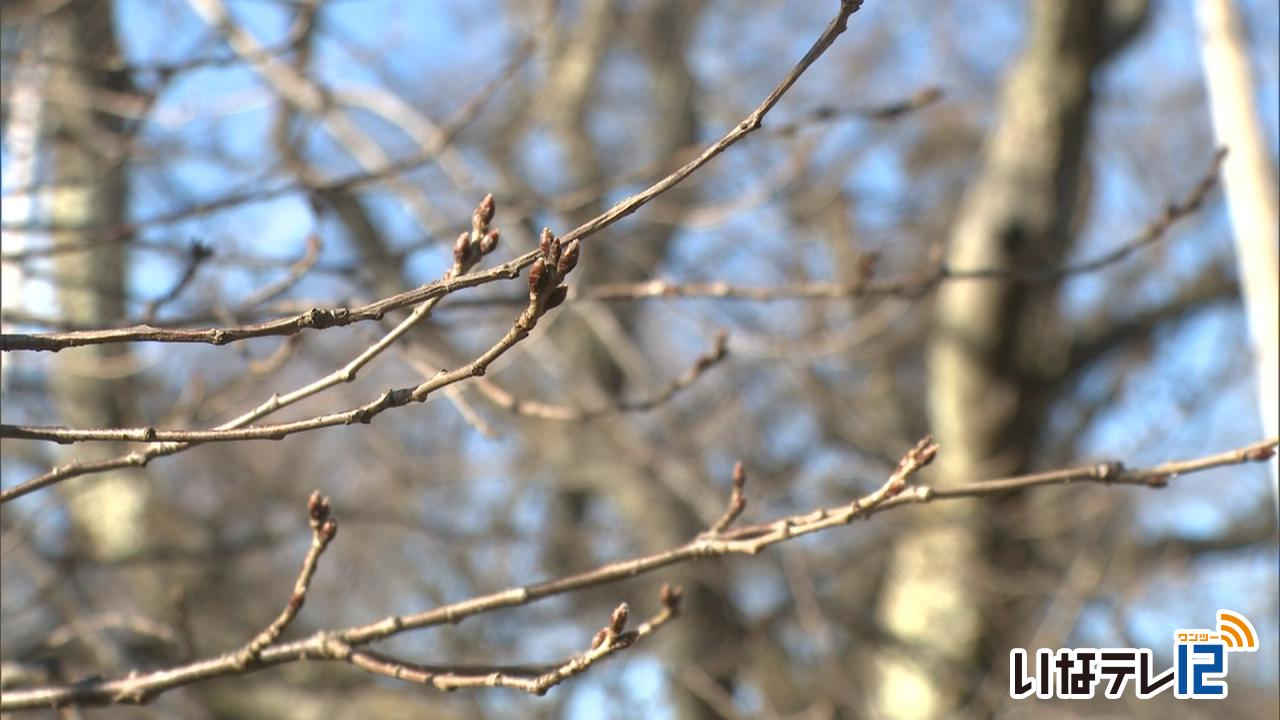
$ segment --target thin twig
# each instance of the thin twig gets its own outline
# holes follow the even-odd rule
[[[710,537],[720,536],[745,510],[747,502],[745,492],[746,473],[743,465],[740,461],[735,463],[732,473],[732,488],[729,502],[724,512],[713,524],[705,536]]]
[[[360,370],[383,351],[429,315],[443,297],[430,299],[419,304],[411,314],[341,368],[317,380],[284,395],[274,395],[255,408],[215,428],[212,432],[230,432],[299,401],[317,394],[339,384],[353,381]],[[90,462],[72,461],[10,488],[0,490],[0,504],[72,477],[127,467],[145,467],[153,458],[171,455],[187,449],[202,441],[189,438],[177,441],[161,442],[164,438],[156,437],[148,447],[127,454]],[[489,225],[494,211],[492,196],[485,196],[473,214],[471,231],[462,235],[455,246],[454,264],[445,274],[443,282],[464,273],[496,248],[497,239],[496,230],[490,231]]]
[[[814,124],[832,121],[847,117],[855,117],[869,120],[882,121],[894,120],[906,114],[928,107],[942,99],[944,93],[939,87],[930,86],[921,89],[902,99],[885,105],[844,107],[833,105],[824,105],[812,109],[783,125],[772,128],[771,132],[782,135],[792,135]]]
[[[422,403],[435,391],[472,377],[483,376],[493,362],[529,335],[542,315],[563,301],[568,289],[559,283],[573,266],[557,271],[549,266],[542,277],[550,282],[531,295],[529,304],[502,338],[473,361],[455,370],[442,372],[414,386],[391,389],[383,392],[375,399],[350,409],[290,422],[248,426],[238,418],[231,426],[204,430],[169,430],[150,427],[136,428],[88,429],[0,424],[0,438],[54,441],[61,443],[106,441],[186,444],[251,440],[279,440],[294,434],[337,425],[367,424],[384,411],[414,402]],[[261,416],[354,377],[355,372],[425,317],[438,301],[432,300],[421,305],[415,312],[341,369],[285,396],[275,396],[241,418]],[[15,488],[0,494],[0,502],[16,497]],[[463,266],[464,261],[459,257],[454,270]]]
[[[240,652],[238,658],[242,667],[246,667],[260,656],[262,650],[275,642],[297,615],[304,603],[320,557],[337,533],[337,521],[330,516],[330,499],[314,490],[308,501],[308,510],[312,532],[312,542],[303,562],[290,599],[277,618],[245,646]]]
[[[239,302],[231,312],[235,314],[246,312],[280,295],[293,286],[315,266],[319,259],[323,247],[323,243],[318,235],[313,233],[306,238],[304,253],[297,261],[291,264],[286,275],[262,287]]]
[[[1131,239],[1097,257],[1081,262],[1043,270],[982,269],[957,271],[942,265],[921,274],[886,280],[865,279],[852,282],[812,282],[773,286],[746,286],[717,281],[683,283],[660,279],[629,283],[609,283],[570,293],[569,300],[625,301],[648,298],[706,298],[764,302],[790,300],[890,296],[917,298],[925,295],[942,282],[958,280],[997,280],[1028,284],[1044,283],[1103,269],[1164,238],[1174,224],[1199,210],[1217,185],[1220,166],[1226,150],[1218,150],[1205,173],[1187,194],[1170,204]],[[487,271],[463,276],[450,283],[433,283],[355,308],[313,308],[295,316],[239,326],[194,329],[153,327],[148,325],[111,329],[28,334],[20,333],[0,334],[0,351],[27,350],[56,350],[84,345],[120,342],[158,342],[223,344],[256,337],[293,334],[305,329],[323,329],[381,317],[388,312],[427,298],[516,276],[529,262],[526,255]],[[458,301],[458,307],[523,303],[520,297]]]
[[[202,330],[174,331],[147,327],[139,332],[147,336],[133,339],[157,339],[167,333],[178,332],[182,342],[210,342],[223,345],[236,339],[275,334],[291,334],[307,327],[318,328],[350,323],[358,319],[380,319],[384,313],[407,305],[434,300],[461,288],[479,285],[501,278],[516,278],[520,270],[535,264],[544,254],[537,249],[490,270],[453,277],[378,301],[353,312],[344,308],[333,310],[313,309],[296,317],[237,328],[211,328]],[[624,199],[601,215],[580,226],[561,239],[566,247],[634,212],[658,195],[676,185],[690,174],[761,125],[763,118],[808,67],[820,57],[846,28],[848,19],[862,4],[861,0],[842,0],[839,11],[810,49],[754,111],[702,154],[638,195]],[[98,461],[66,464],[0,493],[1,503],[74,476],[133,466],[145,466],[152,458],[184,449],[183,445],[152,444],[147,450]],[[110,331],[97,331],[92,338],[32,340],[32,335],[0,335],[0,350],[21,348],[55,350],[74,345],[121,341]],[[383,403],[393,400],[390,391],[366,408],[354,408],[352,420],[372,418],[370,411],[385,409]],[[514,343],[505,338],[489,352],[502,353]],[[488,365],[483,356],[470,366],[481,374]],[[320,418],[320,422],[347,422],[342,412],[336,417]]]
[[[84,251],[103,243],[124,242],[143,228],[175,223],[240,205],[259,202],[302,191],[336,191],[357,189],[412,170],[431,162],[477,117],[502,84],[509,80],[532,55],[539,41],[547,33],[534,31],[525,37],[499,72],[465,101],[441,127],[436,143],[408,157],[388,163],[374,170],[365,170],[318,185],[301,182],[293,182],[270,188],[255,189],[163,213],[135,222],[107,229],[101,236],[92,240],[23,249],[15,252],[0,252],[0,260],[7,262],[26,262],[34,259]],[[60,228],[53,225],[17,227],[0,222],[0,229],[17,232],[57,232]],[[400,307],[414,304],[409,301]],[[135,240],[134,245],[143,244]]]
[[[434,391],[472,377],[482,377],[490,364],[527,335],[530,328],[522,328],[518,320],[506,336],[475,361],[453,371],[444,371],[415,387],[387,390],[376,399],[355,408],[292,422],[244,427],[240,418],[224,427],[207,430],[174,430],[151,428],[80,429],[52,426],[24,426],[0,423],[0,438],[38,440],[62,443],[107,441],[118,442],[156,442],[187,443],[230,442],[246,440],[279,440],[296,433],[343,424],[367,423],[384,410],[404,405],[411,401],[422,402]],[[486,386],[485,395],[506,410],[547,419],[579,421],[619,412],[647,411],[660,405],[694,382],[709,368],[723,359],[727,352],[727,336],[722,333],[711,351],[703,355],[682,375],[657,394],[643,400],[619,403],[615,408],[588,410],[518,400],[495,385]],[[416,312],[338,371],[284,396],[275,396],[249,414],[260,417],[342,382],[350,381],[358,370],[426,315]]]
[[[660,594],[662,609],[631,632],[625,630],[627,607],[625,603],[614,610],[610,624],[597,633],[590,649],[569,659],[546,668],[433,666],[408,662],[370,651],[356,650],[337,638],[330,638],[329,645],[341,659],[369,672],[434,687],[446,691],[469,688],[504,687],[540,696],[553,687],[588,670],[591,666],[613,654],[630,647],[676,617],[678,613],[679,589],[664,585]]]
[[[370,624],[315,634],[308,638],[264,647],[254,663],[246,668],[239,663],[240,651],[167,669],[110,680],[92,679],[73,684],[0,692],[0,711],[46,707],[146,702],[166,690],[212,678],[246,673],[270,666],[319,658],[347,660],[333,655],[333,648],[355,648],[412,630],[460,622],[467,618],[501,609],[526,605],[543,598],[613,583],[691,560],[734,554],[753,555],[774,544],[848,524],[881,511],[912,504],[1004,495],[1045,485],[1083,482],[1162,488],[1173,478],[1219,467],[1269,460],[1276,452],[1280,437],[1258,442],[1223,453],[1128,471],[1118,462],[1101,463],[1063,470],[938,488],[907,484],[911,476],[933,459],[939,447],[926,437],[904,455],[896,470],[879,489],[853,502],[721,532],[715,537],[705,533],[684,544],[665,551],[603,565],[589,571],[533,585],[517,587],[414,614],[392,616]]]
[[[512,413],[541,419],[568,422],[580,422],[620,413],[647,412],[667,403],[679,393],[692,385],[710,369],[722,361],[728,355],[727,332],[721,331],[717,334],[713,347],[698,357],[684,373],[671,381],[658,392],[646,398],[635,400],[622,400],[609,407],[587,409],[520,399],[487,378],[477,378],[474,386],[488,400],[502,409]]]
[[[193,329],[161,328],[142,326],[110,330],[39,334],[0,334],[0,351],[21,350],[56,351],[67,347],[114,342],[160,342],[224,344],[250,338],[295,333],[305,329],[324,329],[360,321],[380,319],[385,313],[462,289],[518,276],[519,271],[533,264],[539,255],[533,250],[509,262],[486,271],[465,275],[450,281],[433,283],[356,308],[315,308],[297,316],[243,326]],[[798,79],[834,42],[847,27],[848,18],[861,6],[863,0],[842,0],[839,12],[799,62],[749,115],[695,158],[639,193],[626,198],[560,238],[566,244],[586,238],[626,217],[676,185],[730,147],[762,126],[763,119]]]
[[[181,294],[193,281],[200,267],[212,254],[212,249],[197,240],[189,249],[187,253],[187,264],[178,280],[165,295],[147,302],[142,314],[142,322],[150,324],[163,306],[176,300]]]

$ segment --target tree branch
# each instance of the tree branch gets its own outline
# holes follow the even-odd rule
[[[473,616],[528,604],[544,598],[613,583],[691,560],[735,554],[755,555],[770,546],[853,522],[881,511],[914,504],[996,496],[1046,485],[1089,483],[1164,488],[1172,478],[1225,466],[1267,461],[1275,454],[1280,438],[1273,438],[1218,454],[1137,469],[1125,469],[1121,462],[1106,462],[1066,469],[941,487],[908,484],[911,477],[936,457],[939,447],[927,436],[904,455],[895,470],[880,488],[852,502],[733,529],[721,521],[686,544],[661,552],[603,565],[589,571],[533,585],[513,588],[414,614],[391,616],[376,622],[334,631],[322,631],[302,640],[285,643],[268,642],[250,663],[243,663],[243,649],[186,665],[109,680],[92,679],[73,684],[0,692],[0,710],[145,702],[168,690],[212,678],[247,673],[278,664],[321,659],[346,661],[368,671],[448,689],[467,687],[510,687],[538,693],[585,670],[588,666],[671,619],[675,612],[672,589],[663,590],[663,610],[629,641],[615,619],[589,651],[531,679],[509,672],[478,672],[410,664],[356,648],[413,630],[456,623]]]
[[[159,328],[147,325],[116,329],[35,334],[12,333],[0,335],[0,351],[24,350],[55,351],[70,347],[119,342],[157,342],[225,344],[255,337],[293,334],[306,329],[324,329],[360,321],[381,319],[385,313],[446,295],[459,289],[482,285],[500,279],[512,279],[537,259],[536,250],[489,270],[423,286],[356,308],[316,308],[296,316],[243,326],[193,329]],[[862,0],[842,0],[839,12],[802,58],[757,107],[730,131],[695,158],[641,192],[620,201],[606,211],[563,236],[564,244],[586,238],[631,214],[676,185],[730,147],[762,126],[763,119],[798,79],[834,42],[846,30],[848,18],[861,7]]]

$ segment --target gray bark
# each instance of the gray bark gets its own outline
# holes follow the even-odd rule
[[[128,90],[124,74],[97,70],[119,54],[109,0],[83,0],[69,3],[50,15],[43,28],[45,55],[63,60],[49,68],[47,130],[52,151],[52,183],[48,213],[53,226],[69,230],[55,234],[55,243],[86,243],[86,250],[56,255],[58,297],[64,318],[79,327],[108,327],[125,317],[126,248],[122,242],[102,241],[106,230],[119,225],[125,217],[126,181],[122,160],[125,128],[122,119],[100,110],[102,94]],[[67,425],[87,427],[119,427],[131,424],[133,394],[127,378],[112,379],[131,362],[127,346],[107,345],[59,353],[56,372],[51,377],[59,414]],[[74,526],[87,537],[87,547],[107,558],[125,557],[141,547],[148,490],[137,471],[119,471],[65,486]],[[100,443],[76,447],[76,458],[87,460],[117,455],[122,448]]]
[[[1131,36],[1144,11],[1141,5],[1043,0],[1032,5],[1027,45],[1004,84],[997,125],[987,140],[978,173],[961,205],[946,247],[946,263],[952,270],[1034,270],[1061,266],[1071,243],[1073,218],[1081,188],[1094,73],[1109,52]],[[1007,657],[1006,639],[1016,633],[1018,609],[989,587],[988,566],[1012,573],[1029,562],[1027,547],[1002,541],[1000,505],[959,504],[928,508],[894,548],[879,611],[881,624],[897,644],[877,658],[876,709],[882,716],[898,718],[950,717],[975,710],[973,694],[988,671],[999,673],[999,657]],[[1017,473],[1029,468],[1049,403],[1047,378],[1061,373],[1068,340],[1060,326],[1053,285],[1031,286],[1010,281],[954,281],[940,286],[934,311],[934,325],[927,348],[930,425],[942,447],[933,482],[944,484]]]

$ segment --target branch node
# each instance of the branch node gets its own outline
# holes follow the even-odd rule
[[[1103,482],[1110,483],[1125,472],[1125,467],[1123,463],[1119,461],[1108,461],[1097,464],[1094,470],[1094,476]]]

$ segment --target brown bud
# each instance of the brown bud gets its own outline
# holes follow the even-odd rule
[[[1250,461],[1258,462],[1268,460],[1275,455],[1275,447],[1267,446],[1269,447],[1261,447],[1250,450],[1245,453],[1245,458]],[[1123,471],[1122,465],[1118,471]]]
[[[553,289],[548,295],[543,305],[543,310],[546,311],[553,309],[563,303],[567,296],[568,288],[562,285]]]
[[[660,600],[663,606],[673,612],[678,611],[683,592],[681,586],[674,586],[664,583],[660,591]]]
[[[460,234],[455,244],[453,252],[455,265],[464,266],[469,263],[471,251],[470,234],[465,232]]]
[[[567,245],[563,250],[557,266],[557,269],[562,278],[574,269],[578,261],[579,251],[579,242],[576,239]]]
[[[627,620],[629,616],[629,607],[627,603],[623,602],[616,608],[611,615],[610,624],[610,629],[615,633],[623,633]]]
[[[591,645],[591,649],[596,649],[603,645],[610,635],[610,631],[609,628],[603,628],[597,632],[593,638]]]
[[[495,228],[486,233],[480,242],[479,247],[481,255],[486,255],[492,252],[497,246],[499,242],[500,236],[499,230]]]
[[[549,250],[546,256],[551,264],[557,264],[561,255],[561,240],[558,238],[553,236],[550,243]]]
[[[479,231],[483,231],[493,219],[495,212],[495,202],[492,194],[487,194],[474,211],[472,221],[473,227]]]
[[[320,532],[325,541],[332,541],[336,534],[338,528],[336,519],[328,518],[320,528]]]
[[[543,256],[549,255],[551,247],[551,242],[554,237],[549,228],[544,228],[540,233],[539,249]]]
[[[331,507],[329,498],[323,495],[317,490],[310,495],[308,502],[308,511],[312,522],[314,526],[322,525],[329,517]]]
[[[547,277],[543,277],[546,275],[546,265],[542,258],[537,258],[530,268],[528,276],[528,282],[531,292],[535,295],[540,294],[545,287]]]

